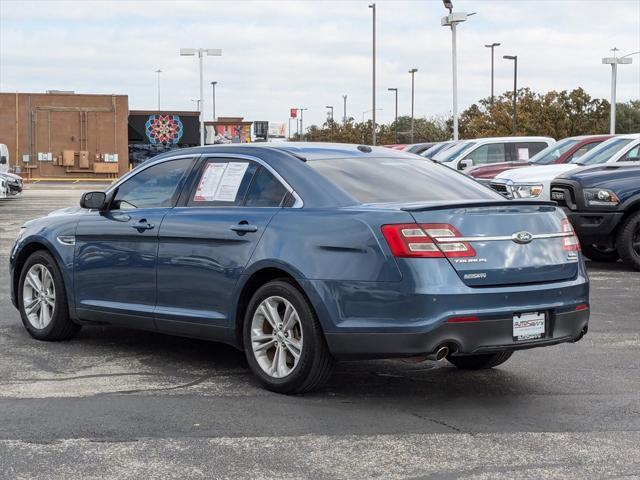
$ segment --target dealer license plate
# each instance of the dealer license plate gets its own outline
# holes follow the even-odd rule
[[[544,312],[532,312],[528,313],[515,314],[513,317],[513,340],[516,341],[531,340],[543,338],[545,334],[546,316]]]

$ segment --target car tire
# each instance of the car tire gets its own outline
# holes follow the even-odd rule
[[[28,333],[35,339],[46,341],[53,341],[64,340],[72,337],[82,328],[70,319],[69,314],[67,297],[64,282],[61,272],[56,262],[48,252],[41,250],[34,253],[29,256],[23,266],[20,275],[17,294],[21,319]]]
[[[593,261],[600,262],[616,262],[620,257],[619,253],[615,247],[605,247],[597,245],[590,245],[586,244],[581,246],[581,250],[586,257]]]
[[[640,270],[640,212],[636,212],[626,219],[619,231],[616,242],[619,254],[623,261],[631,266],[636,270]]]
[[[447,360],[460,369],[474,370],[489,369],[504,363],[512,356],[513,351],[504,351],[492,354],[483,354],[458,356],[448,355]]]
[[[258,289],[250,300],[245,316],[243,328],[243,337],[245,353],[250,369],[266,389],[276,392],[287,394],[298,394],[317,389],[329,379],[335,361],[329,351],[320,324],[314,311],[306,297],[293,282],[287,279],[278,279],[269,282]]]

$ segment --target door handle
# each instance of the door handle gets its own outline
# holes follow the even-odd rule
[[[144,230],[150,230],[156,227],[151,223],[148,223],[146,219],[141,219],[136,223],[132,225],[131,226],[136,229],[141,231]]]
[[[234,231],[240,235],[242,235],[246,233],[254,233],[258,231],[258,227],[255,225],[251,225],[247,223],[249,222],[243,221],[236,225],[231,225],[230,230]]]

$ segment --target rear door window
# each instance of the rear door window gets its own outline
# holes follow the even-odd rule
[[[472,179],[450,168],[428,160],[403,158],[349,158],[345,159],[335,159],[313,160],[306,162],[309,166],[362,203],[399,203],[496,199],[505,200],[502,196]]]
[[[479,147],[465,157],[465,159],[472,159],[474,165],[479,165],[488,164],[506,161],[505,148],[505,143],[495,143],[493,144],[487,144]]]
[[[193,207],[218,206],[239,206],[243,204],[245,196],[258,167],[255,163],[247,160],[231,159],[206,159],[198,176],[194,189],[190,195],[188,205]]]

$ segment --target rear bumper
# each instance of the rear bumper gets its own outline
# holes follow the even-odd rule
[[[622,218],[624,214],[623,212],[595,212],[573,211],[563,207],[563,209],[582,243],[595,244],[604,244],[608,242]]]
[[[326,337],[330,350],[335,357],[341,359],[389,358],[425,355],[432,353],[445,344],[453,354],[471,354],[488,353],[507,350],[520,350],[578,341],[586,333],[588,326],[589,310],[578,311],[572,310],[561,312],[549,311],[547,317],[546,333],[543,338],[529,341],[514,341],[512,335],[512,318],[484,318],[476,322],[460,323],[445,323],[430,332],[414,333],[327,333]]]

